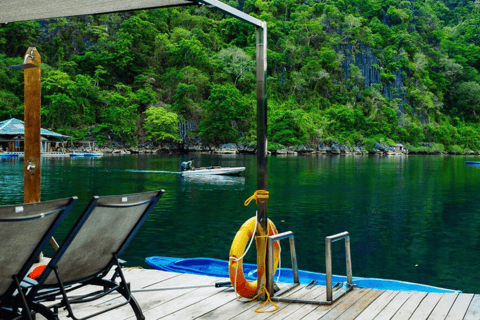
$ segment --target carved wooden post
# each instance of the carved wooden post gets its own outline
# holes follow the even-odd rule
[[[29,47],[25,55],[24,64],[21,66],[24,71],[24,122],[25,126],[24,135],[24,149],[25,153],[24,162],[24,203],[40,202],[41,190],[41,171],[40,150],[41,146],[40,135],[40,117],[41,95],[41,58],[35,47]]]
[[[41,198],[41,137],[40,133],[41,127],[41,57],[35,47],[29,47],[24,58],[24,63],[20,66],[24,71],[24,203],[40,202]],[[49,241],[56,251],[60,247],[53,237]]]

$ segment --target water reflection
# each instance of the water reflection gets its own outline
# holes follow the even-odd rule
[[[181,174],[181,172],[166,171],[158,170],[142,170],[126,169],[125,171],[131,172],[142,173],[157,173],[174,174]]]
[[[216,175],[191,175],[187,176],[183,176],[180,178],[182,183],[185,187],[190,187],[194,186],[199,188],[202,190],[217,190],[227,186],[229,191],[234,187],[241,187],[237,190],[244,190],[245,181],[245,177],[232,176]]]

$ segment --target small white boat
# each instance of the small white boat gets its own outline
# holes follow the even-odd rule
[[[182,171],[182,175],[186,176],[187,175],[240,175],[244,170],[245,172],[245,167],[227,167],[213,166],[211,167],[204,167],[196,168],[192,170]]]

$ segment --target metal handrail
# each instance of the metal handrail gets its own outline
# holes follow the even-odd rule
[[[332,242],[339,241],[337,240],[345,239],[345,250],[346,262],[347,284],[347,290],[342,294],[335,297],[335,300],[347,292],[353,285],[352,268],[351,261],[350,240],[349,233],[346,231],[335,235],[329,236],[325,238],[325,251],[326,269],[326,273],[327,301],[334,302],[333,296],[332,277],[332,257],[331,248]]]
[[[267,289],[271,296],[274,296],[273,271],[273,242],[282,240],[288,238],[289,240],[291,257],[294,280],[293,285],[287,287],[279,291],[276,295],[281,295],[300,285],[299,279],[295,247],[294,239],[294,235],[292,231],[288,231],[283,233],[274,235],[268,237],[268,271],[272,272],[272,276],[268,278],[267,285]]]
[[[300,285],[298,271],[296,255],[293,232],[290,231],[268,237],[268,257],[267,262],[268,270],[272,273],[270,277],[267,277],[267,289],[270,294],[272,301],[281,302],[295,302],[322,305],[330,305],[348,292],[353,288],[353,281],[351,264],[350,243],[349,233],[345,232],[326,237],[325,241],[326,273],[326,300],[319,300],[283,297],[280,296]],[[275,293],[274,294],[273,279],[273,242],[285,239],[289,237],[294,283]],[[332,277],[332,262],[331,243],[342,239],[345,239],[347,274],[347,284],[341,292],[337,293],[335,297],[333,297]]]

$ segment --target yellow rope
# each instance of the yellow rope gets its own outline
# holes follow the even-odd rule
[[[268,291],[265,286],[262,286],[259,293],[253,298],[249,301],[252,301],[262,294],[265,293],[267,294],[267,298],[264,303],[255,310],[256,313],[266,313],[275,312],[279,307],[271,300],[270,295]],[[274,310],[270,310],[260,311],[258,310],[260,309],[268,303],[269,302],[276,307],[275,308]]]
[[[251,201],[255,199],[255,200],[258,205],[258,202],[263,203],[269,198],[269,192],[265,190],[256,190],[254,194],[245,201],[244,205],[247,206],[249,205]]]
[[[249,301],[253,301],[257,298],[262,294],[265,293],[267,294],[267,298],[264,303],[255,310],[256,313],[266,313],[275,312],[279,307],[272,301],[269,293],[264,282],[258,294]],[[275,308],[274,310],[259,311],[262,307],[266,305],[269,302],[276,307]],[[269,236],[270,235],[266,235],[262,236],[257,236],[254,238],[268,238]],[[265,257],[267,248],[265,245]],[[266,273],[263,273],[262,277],[264,277]]]
[[[279,307],[272,301],[269,293],[264,282],[257,295],[253,297],[250,301],[253,301],[259,297],[260,295],[265,293],[268,296],[264,303],[255,310],[256,313],[266,313],[275,312]],[[254,194],[245,201],[244,205],[247,206],[249,205],[251,201],[255,199],[256,203],[264,203],[269,197],[269,192],[265,190],[257,190]],[[276,307],[274,310],[258,311],[269,302]],[[257,236],[254,238],[269,238],[268,234],[263,236]],[[266,254],[267,246],[265,246],[265,258]],[[263,277],[265,276],[265,272],[262,276]],[[268,226],[267,229],[268,231]]]

